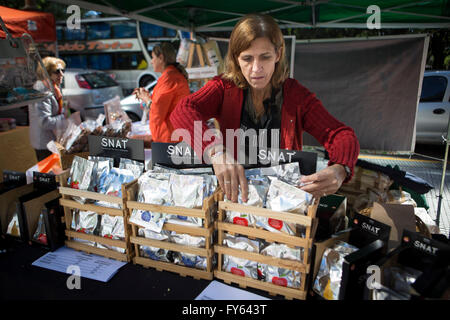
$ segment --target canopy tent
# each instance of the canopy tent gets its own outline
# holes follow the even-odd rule
[[[30,34],[35,42],[52,42],[56,41],[56,34],[55,19],[53,14],[49,13],[19,10],[6,7],[0,6],[0,17],[4,22],[10,34],[14,37],[19,37],[26,33]],[[0,27],[0,38],[5,38],[6,36]]]
[[[268,13],[276,19],[281,28],[315,28],[319,27],[328,28],[367,28],[367,22],[373,13],[368,7],[375,5],[379,7],[381,28],[450,28],[450,0],[432,0],[422,1],[400,0],[323,0],[218,0],[214,1],[196,0],[153,0],[149,1],[135,0],[102,0],[98,1],[74,0],[50,0],[68,5],[77,5],[84,8],[103,12],[109,14],[124,16],[137,20],[185,31],[195,31],[199,32],[231,30],[242,15],[252,12]]]

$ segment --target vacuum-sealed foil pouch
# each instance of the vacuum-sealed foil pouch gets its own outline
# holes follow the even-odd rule
[[[266,207],[274,211],[283,212],[288,212],[301,214],[305,214],[312,200],[312,195],[294,186],[288,184],[276,178],[272,178],[267,196]],[[280,232],[295,236],[297,228],[296,224],[272,218],[260,217],[256,217],[256,226],[260,227],[273,232]]]
[[[258,279],[258,262],[227,255],[223,254],[223,269],[227,272],[229,272],[236,275]],[[245,237],[238,236],[234,236],[227,234],[225,239],[223,240],[223,244],[228,247],[235,249],[252,252],[259,253],[261,243],[256,240],[251,240]]]
[[[170,235],[170,237],[169,241],[172,242],[183,245],[186,245],[196,247],[200,247],[204,248],[205,246],[205,237],[196,236],[192,236],[188,234],[181,234],[177,233],[173,230]]]
[[[140,252],[141,256],[149,258],[156,261],[168,262],[172,262],[171,256],[171,252],[169,250],[150,246],[142,246],[141,244],[140,248]]]
[[[20,237],[20,227],[19,225],[18,212],[14,213],[12,218],[9,223],[7,228],[7,232],[6,233],[12,236],[19,237]]]
[[[258,264],[258,270],[263,279],[267,282],[275,284],[280,286],[296,288],[300,288],[301,280],[301,273],[297,271],[283,268],[264,264]]]
[[[135,179],[131,171],[126,169],[111,168],[109,173],[104,172],[100,177],[98,185],[98,192],[109,196],[122,197],[122,184],[131,182]],[[120,204],[114,203],[110,203],[106,201],[97,201],[96,204],[100,206],[115,208],[121,208]]]
[[[269,181],[266,177],[258,176],[248,176],[248,200],[245,204],[242,200],[241,194],[239,191],[238,203],[250,206],[260,207],[264,207],[267,193],[269,188]],[[255,226],[256,222],[256,218],[254,215],[246,213],[234,211],[227,211],[226,214],[225,221],[236,224],[247,226]],[[226,197],[225,195],[225,201],[230,201]]]
[[[194,268],[202,270],[206,270],[207,268],[207,261],[206,257],[198,256],[197,255],[180,252],[172,252],[173,258],[173,262],[176,264],[192,268]]]
[[[258,168],[254,169],[250,169],[246,171],[246,175],[255,175],[268,176],[275,177],[293,186],[297,186],[300,180],[301,176],[300,170],[298,162],[291,162],[293,163],[288,163],[275,166]]]
[[[133,160],[124,158],[120,158],[119,167],[121,169],[127,169],[131,171],[136,179],[140,177],[144,171],[144,163],[142,163],[138,161]]]
[[[46,245],[48,244],[46,231],[45,227],[44,218],[43,214],[41,213],[39,217],[38,224],[36,229],[33,235],[33,239],[38,242],[42,243],[42,244]]]
[[[139,228],[138,231],[138,235],[145,238],[150,239],[162,241],[167,240],[169,239],[171,232],[166,230],[162,230],[161,232],[155,232],[148,229],[143,228]]]
[[[94,212],[88,211],[81,211],[75,210],[73,213],[71,228],[76,231],[82,233],[96,235],[96,230],[98,223],[98,214]],[[90,241],[81,239],[77,239],[75,240],[92,246],[96,245],[94,241]]]
[[[313,290],[328,300],[338,300],[341,286],[342,268],[345,256],[358,250],[358,248],[345,242],[339,241],[332,247],[325,250],[323,255],[318,273],[313,286]]]
[[[94,161],[91,161],[78,156],[75,156],[73,160],[72,165],[70,170],[70,174],[68,182],[69,187],[76,189],[83,190],[89,190],[91,183],[93,175]],[[72,198],[76,201],[83,204],[86,202],[86,198],[73,196]]]
[[[299,288],[301,283],[301,273],[297,271],[269,265],[265,264],[259,264],[258,269],[260,278],[266,281],[277,285],[296,288]],[[303,248],[292,248],[284,244],[273,243],[268,245],[268,246],[261,250],[261,254],[270,256],[282,259],[292,260],[301,262],[303,255]]]
[[[172,197],[171,200],[173,206],[183,207],[188,208],[198,208],[202,207],[203,203],[204,187],[204,179],[202,176],[190,175],[185,175],[171,174],[169,182]]]
[[[109,172],[113,167],[114,159],[110,158],[95,156],[89,156],[88,158],[89,160],[94,162],[94,166],[93,166],[91,183],[89,189],[91,191],[95,192],[99,192],[100,178],[103,174],[108,174]]]
[[[125,236],[124,225],[123,217],[119,216],[111,216],[107,214],[102,214],[100,221],[100,225],[99,236],[115,240],[124,240]],[[97,247],[107,249],[111,249],[121,253],[125,253],[125,248],[116,247],[97,243]]]
[[[165,173],[157,173],[147,172],[138,179],[139,190],[138,193],[138,202],[140,202],[158,205],[170,205],[170,194],[169,181],[170,175]],[[167,215],[162,213],[143,210],[133,209],[130,219],[131,222],[157,233],[161,232],[163,226],[167,219]]]

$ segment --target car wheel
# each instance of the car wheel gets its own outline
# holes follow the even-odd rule
[[[147,76],[142,77],[139,82],[139,87],[145,87],[149,84],[155,80],[155,78],[154,77],[150,75],[145,75]]]
[[[127,112],[129,111],[126,112],[128,116],[132,122],[140,121],[141,120],[135,113],[131,112]]]

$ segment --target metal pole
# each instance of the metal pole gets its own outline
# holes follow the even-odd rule
[[[443,192],[445,177],[447,164],[449,145],[449,140],[446,140],[446,144],[445,155],[444,159],[443,170],[440,188],[438,204],[437,212],[436,221],[437,226],[439,227],[440,217],[441,209],[441,205]]]
[[[443,169],[440,188],[440,192],[438,198],[438,205],[436,218],[436,222],[438,229],[439,227],[440,220],[441,206],[442,198],[444,186],[445,177],[447,164],[449,146],[450,142],[450,113],[449,115],[449,119],[447,129],[447,135],[446,137],[442,136],[442,137],[446,144],[446,146],[444,158]]]

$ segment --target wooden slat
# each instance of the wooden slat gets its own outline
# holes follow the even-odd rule
[[[139,257],[135,257],[133,260],[135,264],[137,264],[149,267],[155,268],[158,270],[164,270],[174,272],[179,274],[183,276],[191,276],[195,278],[203,279],[208,280],[213,280],[213,272],[209,272],[193,268],[186,267],[170,263],[152,260],[148,258]]]
[[[234,203],[219,201],[219,209],[230,211],[234,211],[257,215],[268,218],[276,219],[288,222],[299,224],[307,227],[311,226],[312,222],[312,218],[304,215],[285,212],[281,212],[273,211],[268,209],[250,206]]]
[[[131,236],[130,238],[130,242],[136,244],[155,247],[174,251],[181,252],[198,255],[198,256],[209,257],[213,255],[212,250],[208,250],[204,248],[199,248],[191,246],[183,245],[178,244],[165,241],[154,240],[141,237],[137,237]]]
[[[236,275],[226,272],[214,270],[214,276],[227,282],[236,283],[245,287],[250,287],[258,289],[267,291],[270,293],[279,294],[284,296],[288,298],[293,298],[302,300],[306,300],[306,291],[298,289],[286,287],[279,286],[271,283],[240,276]]]
[[[281,259],[252,252],[225,247],[226,246],[214,245],[215,252],[220,254],[224,254],[240,258],[278,267],[297,271],[301,273],[309,272],[309,265],[306,265],[300,262],[286,259]]]
[[[171,206],[167,206],[157,205],[132,201],[127,201],[126,204],[129,209],[136,209],[156,212],[169,214],[173,214],[191,217],[206,218],[206,213],[201,209],[192,209],[180,207]]]
[[[287,245],[298,246],[305,248],[310,248],[312,244],[312,239],[307,239],[289,235],[284,233],[277,233],[250,227],[243,226],[229,223],[225,222],[217,222],[217,228],[224,231],[242,234],[247,236],[259,238],[264,239],[269,242],[277,242],[287,244]]]
[[[127,248],[126,243],[124,240],[115,240],[104,237],[97,236],[83,233],[70,230],[65,230],[65,233],[68,237],[77,238],[81,239],[100,243],[104,245],[114,246],[117,247],[125,249]]]
[[[100,255],[122,261],[128,261],[128,258],[126,254],[123,254],[116,251],[105,249],[95,247],[87,245],[74,241],[66,241],[65,244],[68,247],[77,250]]]
[[[171,231],[175,231],[179,234],[188,234],[198,236],[202,236],[207,237],[212,236],[213,230],[213,226],[209,227],[210,228],[197,227],[193,227],[181,225],[170,223],[164,223],[163,230]],[[132,222],[128,221],[129,224],[137,227],[138,228],[144,228]]]
[[[82,190],[75,189],[67,187],[59,187],[59,190],[61,194],[65,195],[76,196],[86,198],[103,201],[109,202],[111,203],[122,204],[122,200],[123,201],[121,197],[110,196],[94,192]]]
[[[67,199],[60,199],[60,204],[63,206],[81,210],[86,211],[93,211],[97,213],[104,214],[108,214],[114,216],[123,216],[124,214],[123,210],[114,208],[110,208],[96,205],[92,204],[82,204],[76,201]]]

